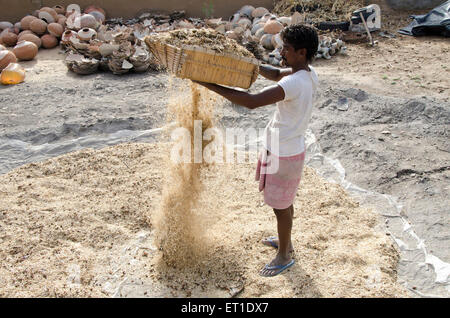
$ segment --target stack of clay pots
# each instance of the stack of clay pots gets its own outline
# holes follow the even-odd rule
[[[229,21],[223,21],[220,19],[214,19],[206,20],[206,25],[213,28],[218,31],[223,33],[227,36],[236,40],[251,50],[256,56],[262,54],[261,58],[266,62],[275,65],[281,65],[281,51],[283,43],[280,33],[285,27],[292,24],[303,23],[302,15],[297,12],[289,17],[286,16],[278,17],[274,14],[270,13],[268,9],[261,7],[256,8],[249,5],[245,5],[231,17]],[[339,40],[321,37],[317,58],[331,58],[332,55],[345,52],[345,47],[343,42]]]
[[[75,10],[66,22],[66,29],[62,36],[61,44],[68,52],[65,62],[69,70],[77,74],[86,75],[94,73],[100,70],[105,71],[110,71],[114,74],[119,75],[127,73],[131,71],[138,72],[144,72],[152,67],[157,68],[143,40],[145,36],[150,34],[149,29],[141,24],[137,24],[133,26],[125,26],[118,24],[114,26],[108,26],[104,25],[105,19],[105,12],[100,8],[94,6],[90,6],[84,10],[84,14],[79,10]]]
[[[56,6],[52,8],[48,7],[44,7],[30,15],[25,16],[18,22],[14,24],[7,22],[0,22],[0,28],[2,31],[0,35],[0,40],[5,46],[12,47],[19,45],[17,48],[14,48],[15,53],[19,53],[18,58],[22,60],[28,60],[33,58],[37,53],[36,48],[28,43],[32,42],[38,48],[45,48],[49,49],[57,46],[64,30],[66,18],[64,8],[60,6]]]

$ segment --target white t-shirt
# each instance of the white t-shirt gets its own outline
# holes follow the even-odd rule
[[[277,108],[272,119],[269,122],[265,130],[264,147],[271,152],[280,157],[284,157],[298,155],[305,151],[305,145],[304,136],[311,117],[313,102],[318,85],[318,77],[313,67],[309,65],[310,71],[302,70],[290,75],[284,77],[277,83],[285,91],[285,99],[277,103]],[[276,143],[276,129],[278,129],[279,139],[278,148]]]

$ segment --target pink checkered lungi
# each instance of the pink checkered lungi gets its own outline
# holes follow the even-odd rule
[[[266,204],[275,209],[285,209],[292,205],[302,176],[305,158],[305,152],[300,154],[288,157],[277,157],[268,151],[264,150],[260,155],[257,166],[255,180],[259,182],[259,191],[264,191],[264,200]],[[277,171],[269,171],[275,169],[269,169],[273,161],[278,159],[278,167]]]

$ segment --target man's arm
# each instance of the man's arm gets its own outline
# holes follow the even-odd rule
[[[292,74],[292,70],[291,68],[285,69],[281,69],[268,65],[261,65],[259,69],[259,73],[264,77],[269,80],[278,81],[285,76],[290,75]]]
[[[227,99],[233,103],[239,105],[243,106],[250,109],[254,109],[260,107],[272,104],[284,100],[285,96],[284,90],[278,85],[273,86],[265,89],[255,94],[251,94],[247,92],[240,91],[215,84],[194,81],[194,82],[207,88],[213,91]]]

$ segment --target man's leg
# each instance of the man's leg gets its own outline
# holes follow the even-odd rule
[[[261,275],[266,276],[272,276],[278,271],[275,269],[270,269],[270,267],[287,265],[291,260],[290,250],[292,246],[291,237],[294,210],[292,204],[289,208],[282,210],[273,209],[275,213],[277,220],[277,224],[279,243],[277,254],[275,258],[268,264],[268,267],[263,268],[261,271]]]

